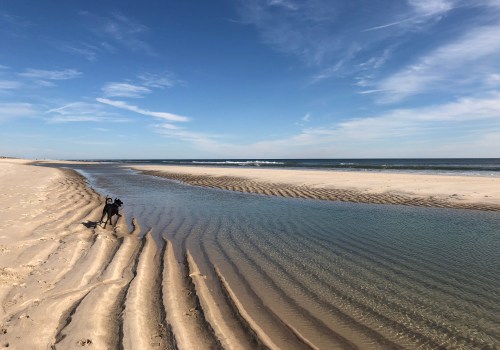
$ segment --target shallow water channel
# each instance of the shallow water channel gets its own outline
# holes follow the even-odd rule
[[[125,203],[123,209],[129,222],[133,217],[139,222],[143,234],[152,229],[152,234],[171,240],[180,253],[189,250],[207,275],[216,268],[225,278],[249,310],[262,309],[315,345],[326,348],[331,344],[365,348],[500,348],[500,213],[480,211],[347,203],[273,197],[189,186],[165,179],[146,175],[115,165],[74,165],[101,194],[120,198]]]

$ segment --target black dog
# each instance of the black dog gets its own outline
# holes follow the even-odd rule
[[[99,223],[102,224],[105,215],[106,216],[107,215],[106,221],[104,223],[104,228],[106,228],[106,225],[108,221],[112,226],[112,218],[115,214],[117,217],[115,224],[116,225],[118,221],[118,220],[121,216],[119,213],[119,207],[123,205],[123,203],[120,199],[116,198],[115,199],[113,203],[111,203],[112,199],[108,197],[107,196],[105,206],[104,206],[101,219]]]

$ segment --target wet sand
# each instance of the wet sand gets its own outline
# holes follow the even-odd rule
[[[64,349],[85,347],[101,349],[304,349],[332,347],[342,349],[369,348],[411,348],[417,344],[438,347],[452,339],[458,345],[484,346],[496,343],[464,337],[438,320],[434,314],[418,316],[447,336],[440,340],[410,329],[396,335],[383,331],[387,324],[400,332],[407,319],[390,316],[385,304],[355,308],[344,300],[367,299],[348,280],[344,271],[339,271],[333,292],[318,294],[325,306],[317,310],[314,317],[307,316],[317,307],[315,295],[306,287],[322,281],[314,276],[334,273],[341,261],[304,276],[305,265],[298,269],[283,269],[296,259],[283,251],[275,241],[285,242],[298,252],[314,240],[322,245],[313,249],[317,253],[328,250],[322,237],[316,237],[312,227],[306,241],[287,241],[278,235],[265,238],[264,248],[258,248],[258,254],[252,251],[256,238],[244,236],[218,240],[219,227],[212,222],[202,223],[208,232],[186,228],[193,236],[177,239],[175,229],[187,224],[176,215],[167,215],[172,222],[166,240],[147,232],[143,238],[138,236],[141,229],[135,219],[130,232],[124,216],[115,227],[103,228],[95,223],[100,219],[104,198],[89,187],[85,179],[74,171],[32,166],[21,160],[0,160],[0,183],[9,185],[0,188],[0,330],[0,347],[18,349]],[[364,192],[359,190],[322,187],[318,183],[300,184],[291,182],[302,180],[296,172],[288,182],[282,178],[274,184],[268,180],[235,176],[216,176],[204,168],[205,174],[178,173],[178,169],[166,176],[189,184],[281,196],[342,200],[330,196],[329,191],[349,192],[348,200],[372,202],[373,198],[392,198],[395,194]],[[212,244],[220,245],[221,259],[212,257],[200,235],[214,237]],[[408,279],[408,291],[417,288],[410,277],[401,277],[398,264],[394,263],[394,285],[400,285]],[[488,203],[467,202],[471,209],[497,210],[496,196]],[[434,202],[426,202],[425,198],[419,202],[393,203],[398,204],[436,206]],[[352,254],[358,246],[348,242],[344,254]],[[494,328],[496,318],[486,321],[488,330]],[[356,257],[354,266],[358,268],[364,262]],[[364,245],[359,250],[362,255],[370,248]],[[453,201],[442,200],[445,205],[456,205]],[[250,276],[261,276],[252,284]],[[241,259],[248,260],[248,264],[235,263]],[[339,309],[332,310],[332,299]],[[398,305],[398,310],[413,305]],[[426,293],[424,288],[415,298]],[[151,174],[165,176],[155,170]],[[393,260],[383,259],[383,265]],[[399,291],[394,296],[407,295]],[[241,229],[234,223],[235,232]]]
[[[0,251],[0,348],[19,349],[70,349],[84,347],[100,349],[248,349],[262,348],[266,344],[273,349],[282,348],[291,341],[285,339],[269,340],[274,330],[260,330],[257,322],[237,307],[237,301],[222,295],[217,277],[209,278],[202,274],[190,252],[170,241],[156,238],[149,232],[139,238],[141,228],[135,219],[129,233],[125,214],[115,227],[109,226],[105,229],[98,224],[105,198],[89,187],[85,178],[72,170],[48,168],[31,165],[29,161],[3,158],[0,162],[0,182],[7,185],[0,188]],[[293,337],[293,333],[284,327],[279,333]],[[247,324],[252,324],[257,331],[253,331]],[[290,348],[305,348],[295,345]]]
[[[371,172],[345,172],[306,170],[233,168],[174,166],[151,166],[134,166],[133,168],[146,174],[163,177],[192,185],[235,191],[276,196],[377,204],[389,204],[432,207],[500,211],[500,178],[492,177],[381,173]]]
[[[1,159],[0,164],[0,212],[2,219],[0,226],[0,348],[25,349],[70,349],[82,347],[101,349],[199,349],[220,348],[220,343],[212,329],[220,329],[217,318],[212,318],[213,328],[208,326],[199,307],[200,301],[190,277],[189,267],[185,261],[177,261],[171,244],[157,243],[149,233],[139,239],[140,227],[135,223],[133,231],[128,233],[125,216],[121,218],[117,226],[104,229],[98,223],[104,202],[103,197],[88,187],[85,179],[74,171],[32,166],[23,160]],[[223,330],[232,341],[230,348],[251,348],[231,334],[232,330]]]

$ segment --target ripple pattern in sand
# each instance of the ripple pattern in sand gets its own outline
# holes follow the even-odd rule
[[[495,212],[425,208],[426,203],[409,206],[370,205],[284,198],[277,197],[335,198],[323,190],[281,188],[275,192],[268,188],[257,187],[251,191],[274,196],[248,196],[242,184],[232,184],[231,192],[182,185],[169,180],[135,174],[123,176],[108,188],[127,202],[127,216],[136,218],[144,230],[150,230],[158,242],[161,236],[168,240],[167,248],[159,248],[161,253],[155,258],[142,247],[135,263],[136,280],[149,280],[155,294],[161,294],[163,312],[156,315],[168,340],[161,345],[189,349],[192,340],[185,334],[199,334],[206,347],[300,349],[314,348],[365,349],[417,348],[424,349],[492,349],[500,347],[500,280],[497,253],[500,248],[500,219]],[[122,308],[133,307],[137,287],[133,282],[124,287],[127,292]],[[143,259],[156,276],[147,278],[144,268],[139,268]],[[220,189],[228,179],[218,180],[210,186]],[[135,325],[143,321],[128,319],[117,323]],[[134,308],[153,309],[144,302]],[[373,201],[368,196],[357,201]]]
[[[391,193],[365,193],[357,191],[343,189],[321,188],[314,188],[306,186],[299,186],[287,184],[259,182],[244,178],[228,176],[197,175],[191,174],[147,170],[142,173],[166,178],[195,186],[199,186],[248,193],[253,193],[274,196],[338,201],[358,203],[390,204],[429,207],[470,209],[492,211],[500,211],[500,206],[492,204],[470,203],[460,203],[448,201],[430,197],[428,198],[413,197]]]

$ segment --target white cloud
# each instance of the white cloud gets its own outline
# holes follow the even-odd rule
[[[102,122],[104,121],[102,117],[98,116],[86,115],[56,115],[47,119],[48,122],[53,123],[62,123],[83,122]]]
[[[477,78],[481,78],[482,71],[492,71],[488,67],[498,65],[498,58],[500,54],[500,40],[496,39],[500,37],[500,25],[476,28],[454,42],[447,44],[420,58],[416,62],[379,82],[376,88],[383,91],[381,102],[395,102],[412,95],[430,91],[444,84],[449,88],[451,82],[457,84],[462,83],[471,78],[471,72],[474,71],[478,74]],[[478,81],[470,81],[476,83]]]
[[[154,127],[159,129],[160,130],[164,129],[167,130],[180,130],[181,128],[175,125],[167,123],[162,123],[164,124],[160,124],[154,125]]]
[[[417,13],[424,15],[435,15],[445,13],[452,9],[454,6],[454,1],[444,0],[408,0],[409,5],[414,8]]]
[[[375,138],[382,138],[390,136],[399,137],[404,137],[413,135],[437,128],[442,126],[444,134],[447,128],[457,128],[470,122],[478,121],[495,122],[500,128],[500,92],[495,92],[484,98],[462,98],[450,103],[422,108],[414,109],[397,109],[380,116],[355,119],[340,123],[337,128],[344,133],[360,139]],[[478,127],[484,127],[483,124],[478,124]]]
[[[495,155],[489,149],[496,145],[500,146],[500,138],[491,144],[495,134],[500,135],[500,91],[494,92],[483,98],[462,98],[450,103],[422,108],[393,110],[376,116],[347,120],[331,125],[304,129],[298,134],[286,138],[264,140],[248,144],[238,144],[221,141],[221,136],[200,133],[174,127],[157,125],[157,131],[165,136],[187,142],[193,147],[212,156],[255,157],[364,157],[403,157],[414,156],[418,157],[431,156],[455,157],[460,156],[490,156]],[[488,141],[491,147],[482,149],[480,145],[488,145]],[[435,137],[435,132],[439,132],[440,137]]]
[[[34,105],[27,103],[0,103],[0,121],[4,121],[10,119],[22,117],[30,117],[34,116],[38,114],[38,112]]]
[[[180,82],[175,80],[168,74],[163,74],[143,73],[137,76],[137,81],[133,83],[131,82],[111,82],[106,84],[101,88],[106,97],[123,97],[136,98],[141,97],[152,92],[152,89],[163,89],[172,87]]]
[[[142,85],[151,88],[168,88],[172,87],[179,82],[174,79],[168,74],[160,74],[146,73],[142,73],[138,77],[142,83]]]
[[[325,79],[327,79],[338,75],[341,70],[351,62],[351,60],[363,49],[355,43],[350,45],[348,49],[346,49],[344,54],[336,63],[322,70],[311,79],[311,83],[316,83]]]
[[[64,44],[59,46],[58,48],[66,52],[84,57],[86,60],[93,62],[97,60],[100,49],[99,47],[86,43],[78,43],[74,44]]]
[[[248,1],[240,0],[240,12],[243,23],[254,25],[261,35],[263,41],[280,51],[295,55],[309,65],[321,65],[337,54],[336,50],[340,47],[338,37],[332,33],[332,28],[338,17],[339,12],[338,7],[333,5],[328,1],[323,0],[304,2],[296,2],[281,0],[264,0]]]
[[[30,69],[26,69],[25,71],[19,74],[20,76],[33,79],[42,80],[65,80],[72,79],[80,77],[82,73],[74,69],[56,70],[50,70]]]
[[[146,94],[150,93],[151,90],[145,87],[131,84],[127,83],[120,83],[112,82],[106,84],[102,89],[105,96],[112,97],[142,97]]]
[[[102,44],[102,47],[112,52],[114,51],[114,46],[121,46],[133,51],[145,53],[151,55],[155,55],[154,51],[148,43],[142,37],[150,31],[148,27],[138,22],[131,18],[119,13],[112,13],[110,16],[106,17],[95,15],[89,12],[80,12],[80,14],[87,22],[87,27],[97,36],[104,39],[106,42]],[[111,46],[109,42],[113,44]]]
[[[359,94],[371,94],[379,92],[383,92],[383,90],[375,89],[371,89],[373,90],[364,90],[359,92]]]
[[[101,103],[112,106],[118,108],[123,109],[134,112],[139,114],[167,120],[174,121],[184,122],[189,121],[189,118],[165,112],[158,112],[142,109],[136,106],[130,105],[123,101],[119,101],[102,98],[97,98],[96,100]]]
[[[254,0],[250,1],[240,0],[240,11],[242,22],[256,27],[264,42],[281,51],[298,57],[309,66],[320,68],[320,73],[315,75],[313,82],[336,76],[340,70],[355,70],[350,64],[368,52],[380,50],[380,42],[384,46],[389,38],[393,43],[399,37],[428,27],[428,23],[437,23],[447,13],[456,7],[455,0],[408,0],[408,2],[397,2],[381,10],[379,3],[366,1],[358,6],[351,6],[344,2],[334,2],[327,0],[301,1],[277,0]],[[398,30],[386,31],[377,30],[394,26]],[[352,18],[347,23],[341,18]]]
[[[309,122],[311,119],[311,115],[310,113],[306,113],[302,118],[302,121]]]
[[[115,114],[110,113],[104,110],[103,106],[100,104],[81,102],[73,102],[57,108],[51,109],[45,112],[46,118],[47,121],[53,123],[86,122],[126,122],[128,120]]]
[[[285,8],[289,10],[296,10],[298,9],[298,5],[292,2],[293,1],[281,0],[268,0],[268,5],[273,6],[280,6]]]
[[[34,82],[39,85],[46,87],[53,87],[57,85],[54,82],[45,80],[35,80]]]
[[[489,86],[496,86],[500,85],[500,74],[496,73],[492,73],[486,77],[485,83]]]
[[[0,91],[5,90],[13,90],[18,88],[21,87],[22,83],[18,81],[0,80]]]
[[[100,105],[82,102],[74,102],[65,105],[61,107],[50,109],[44,113],[56,113],[61,115],[82,114],[93,114],[100,113],[102,109]]]
[[[399,20],[392,22],[367,28],[362,30],[362,32],[369,32],[388,28],[403,25],[401,24],[414,23],[420,23],[422,18],[422,16],[416,16],[412,17],[406,18]]]
[[[410,10],[406,13],[398,14],[398,19],[388,23],[371,27],[363,30],[362,32],[369,32],[393,27],[397,27],[401,30],[403,28],[413,30],[431,21],[439,21],[445,14],[457,7],[456,0],[407,0]]]

